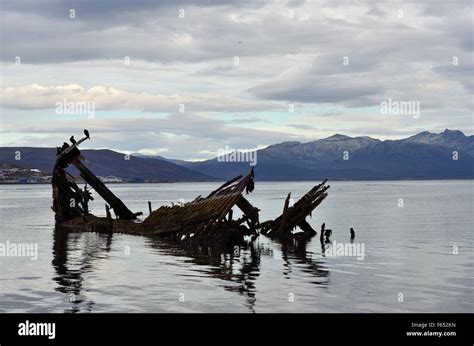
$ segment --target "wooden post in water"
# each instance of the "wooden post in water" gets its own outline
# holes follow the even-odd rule
[[[148,205],[149,213],[150,215],[152,212],[152,208],[151,203],[152,202],[148,201]]]
[[[108,225],[108,230],[111,234],[113,231],[113,224],[111,215],[110,211],[110,207],[106,204],[105,203],[106,214]]]

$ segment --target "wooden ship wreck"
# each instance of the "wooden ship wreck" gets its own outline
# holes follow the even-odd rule
[[[255,173],[253,169],[245,176],[238,176],[226,182],[206,197],[198,196],[193,201],[179,205],[163,206],[153,211],[149,202],[150,215],[141,222],[137,221],[142,212],[133,212],[96,176],[84,164],[85,160],[78,147],[81,143],[90,138],[88,130],[84,130],[85,137],[76,142],[71,136],[71,145],[65,142],[62,147],[57,147],[57,155],[52,177],[53,205],[57,227],[64,230],[103,232],[114,232],[161,237],[181,242],[202,243],[216,243],[228,245],[241,243],[247,235],[255,239],[260,234],[281,240],[308,239],[317,234],[306,220],[317,206],[328,196],[326,180],[313,188],[292,205],[290,205],[290,193],[286,198],[281,215],[275,219],[263,222],[259,220],[259,209],[251,204],[245,196],[254,190],[254,179]],[[98,217],[91,214],[87,204],[93,198],[87,184],[93,189],[104,199],[107,217]],[[82,178],[86,183],[86,187],[82,189],[75,183],[74,177],[65,169],[71,164],[79,171]],[[234,208],[239,208],[243,216],[234,219]],[[296,226],[302,231],[295,233]],[[111,209],[115,215],[114,219],[111,214]]]

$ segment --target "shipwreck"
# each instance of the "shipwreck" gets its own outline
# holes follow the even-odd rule
[[[216,243],[228,245],[242,243],[247,236],[253,239],[262,234],[273,239],[286,240],[307,240],[317,233],[306,220],[328,195],[329,185],[326,185],[327,180],[315,186],[297,201],[291,204],[291,192],[285,200],[282,212],[276,219],[260,222],[259,217],[260,209],[252,205],[245,196],[255,190],[255,173],[253,167],[246,176],[238,176],[226,182],[205,197],[199,196],[192,201],[185,203],[162,206],[153,211],[149,202],[149,214],[143,221],[137,220],[142,212],[132,212],[85,164],[85,159],[78,148],[81,143],[90,138],[89,132],[84,130],[85,137],[77,141],[70,137],[71,144],[65,142],[58,148],[52,177],[53,203],[52,209],[55,214],[56,224],[59,229],[76,231],[113,232],[159,237],[179,242],[194,243]],[[95,216],[89,212],[88,202],[93,199],[90,189],[94,190],[105,202],[106,217]],[[74,178],[66,169],[70,165],[74,166],[87,185],[82,189],[78,186]],[[241,217],[234,218],[235,207],[241,211]],[[113,218],[111,211],[115,214]]]

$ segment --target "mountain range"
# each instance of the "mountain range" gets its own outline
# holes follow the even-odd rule
[[[113,176],[132,181],[141,182],[147,180],[168,182],[183,181],[216,181],[218,179],[163,160],[152,159],[148,160],[105,149],[97,150],[89,150],[85,149],[80,151],[89,163],[86,165],[98,176]],[[56,154],[56,148],[16,147],[0,147],[0,163],[40,169],[42,172],[51,173],[54,166]],[[71,165],[68,169],[73,175],[78,176],[78,171]],[[16,160],[16,152],[20,153],[20,160]]]
[[[303,143],[296,141],[278,143],[257,151],[255,171],[257,180],[282,181],[320,180],[326,178],[333,180],[390,180],[413,179],[474,179],[474,136],[466,136],[460,131],[447,129],[443,132],[438,134],[425,131],[405,139],[384,141],[365,136],[359,137],[351,137],[339,134],[326,138]],[[251,168],[249,162],[221,162],[217,158],[196,162],[169,159],[159,156],[132,154],[130,162],[124,161],[124,154],[108,150],[82,150],[83,155],[92,163],[91,169],[98,175],[111,175],[128,179],[160,179],[168,181],[208,181],[229,179],[240,174],[246,174]],[[23,156],[23,164],[46,171],[51,169],[54,163],[55,149],[43,148],[20,148],[2,147],[0,151],[0,163],[8,163],[19,164],[11,153],[19,149]]]

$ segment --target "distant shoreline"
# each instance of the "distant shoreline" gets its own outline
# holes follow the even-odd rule
[[[365,179],[357,180],[339,179],[327,180],[330,182],[405,182],[438,181],[474,181],[474,179],[470,178],[462,178],[458,179],[390,179],[386,180],[382,179],[375,179],[369,180]],[[179,181],[157,182],[108,182],[104,184],[109,185],[121,185],[130,184],[134,185],[157,184],[164,184],[187,183],[215,183],[224,182],[224,180],[220,181]],[[286,183],[302,183],[320,181],[320,179],[310,180],[261,180],[255,179],[256,182],[263,182]],[[0,182],[0,185],[51,185],[51,183],[43,183],[45,182],[37,183],[17,183],[19,182],[12,183]]]

